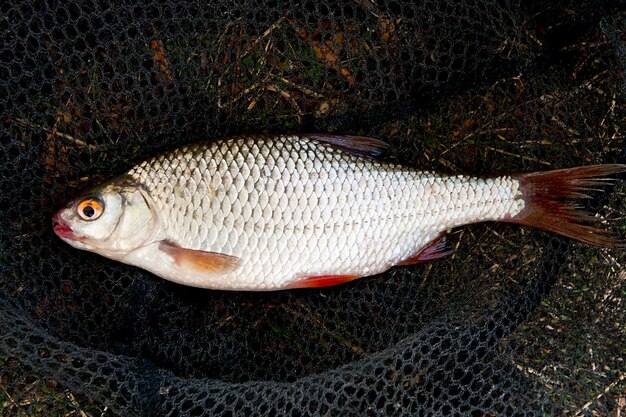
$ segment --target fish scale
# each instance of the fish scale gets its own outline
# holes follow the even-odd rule
[[[240,266],[235,270],[203,277],[190,277],[187,284],[197,286],[227,289],[267,290],[282,288],[301,278],[328,275],[369,275],[381,272],[411,256],[450,227],[481,220],[497,220],[514,216],[524,208],[524,201],[518,197],[519,181],[505,176],[497,181],[458,176],[440,176],[356,156],[308,137],[288,136],[266,137],[243,137],[229,138],[219,143],[190,145],[142,163],[130,171],[130,175],[147,189],[163,216],[165,238],[183,248],[226,254],[240,259]]]

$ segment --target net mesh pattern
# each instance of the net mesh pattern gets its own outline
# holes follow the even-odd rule
[[[448,236],[455,255],[431,264],[399,268],[335,288],[269,293],[234,293],[187,288],[157,278],[147,272],[70,248],[51,232],[51,214],[78,193],[158,153],[184,143],[240,133],[332,132],[380,137],[392,145],[387,159],[440,172],[486,175],[626,161],[625,125],[626,15],[618,2],[559,1],[547,6],[529,2],[468,0],[461,3],[357,0],[336,2],[296,1],[257,2],[157,2],[109,4],[105,1],[57,2],[3,2],[0,7],[0,397],[6,415],[63,415],[88,401],[94,415],[232,416],[237,415],[613,415],[626,409],[626,279],[624,251],[600,249],[516,225],[478,224],[455,229]],[[626,234],[626,183],[620,180],[584,205],[603,216],[616,234]]]

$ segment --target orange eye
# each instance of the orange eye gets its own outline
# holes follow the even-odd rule
[[[104,210],[103,204],[101,200],[93,197],[90,197],[83,200],[77,204],[76,209],[77,213],[81,219],[88,221],[95,220],[100,217]]]

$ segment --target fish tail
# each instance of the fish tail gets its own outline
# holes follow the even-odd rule
[[[526,225],[560,234],[590,244],[605,247],[626,247],[626,241],[620,239],[607,230],[601,228],[599,224],[602,219],[585,212],[572,200],[591,198],[586,192],[599,191],[601,186],[611,183],[613,179],[599,177],[626,172],[626,164],[606,164],[557,170],[545,172],[537,172],[515,175],[520,182],[520,189],[525,205],[522,211],[507,221]]]

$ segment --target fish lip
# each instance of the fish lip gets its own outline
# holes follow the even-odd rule
[[[56,235],[62,239],[65,239],[81,241],[81,239],[73,233],[73,231],[66,221],[61,218],[60,212],[56,212],[52,218],[53,224],[53,230]]]

